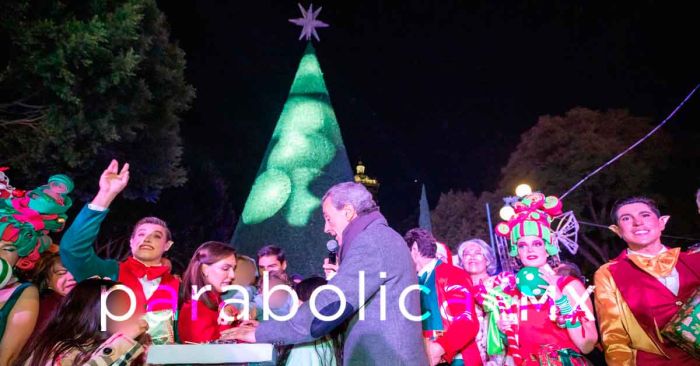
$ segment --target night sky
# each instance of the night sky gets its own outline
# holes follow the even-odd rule
[[[315,46],[352,165],[363,159],[369,175],[378,177],[382,184],[379,200],[391,223],[404,220],[417,210],[419,187],[414,181],[426,182],[431,208],[435,205],[440,193],[451,189],[494,190],[501,170],[521,133],[535,124],[539,115],[561,114],[577,105],[597,109],[628,108],[635,114],[661,120],[700,80],[696,12],[660,1],[610,2],[581,2],[577,5],[532,1],[401,1],[316,1],[313,6],[324,6],[319,18],[332,26],[318,31],[322,41]],[[300,28],[287,21],[300,15],[295,1],[268,0],[242,1],[158,1],[171,26],[172,36],[187,53],[187,78],[198,91],[193,107],[183,118],[182,126],[188,163],[212,160],[228,182],[235,210],[240,213],[283,105],[305,45],[299,38]],[[700,95],[666,127],[672,134],[681,136],[698,129]],[[696,171],[681,179],[693,179],[700,185]]]

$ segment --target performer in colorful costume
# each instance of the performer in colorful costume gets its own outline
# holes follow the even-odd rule
[[[9,186],[9,180],[1,169],[2,179],[0,206],[0,365],[9,364],[19,353],[31,334],[35,324],[39,310],[39,298],[37,289],[28,282],[22,283],[14,275],[14,269],[22,272],[32,270],[43,252],[52,247],[52,242],[48,234],[62,230],[64,226],[66,217],[65,213],[71,206],[72,202],[67,195],[73,188],[73,181],[65,175],[55,175],[49,178],[48,184],[37,188],[25,194]]]
[[[437,364],[442,361],[452,365],[465,365],[465,361],[470,365],[481,365],[481,359],[475,339],[479,328],[479,324],[475,311],[472,285],[467,273],[461,269],[437,258],[438,245],[434,237],[427,230],[415,228],[407,232],[404,238],[411,251],[411,256],[415,264],[421,286],[421,309],[423,316],[422,322],[423,334],[427,344],[428,355],[432,365]],[[446,258],[452,259],[448,252]]]
[[[549,258],[558,254],[559,250],[550,226],[553,218],[561,212],[561,202],[554,196],[545,197],[542,193],[533,193],[525,196],[513,205],[515,213],[508,222],[497,224],[496,234],[510,238],[509,256],[518,258],[524,267],[516,274],[506,272],[499,274],[492,289],[483,289],[476,299],[496,317],[498,328],[504,332],[507,339],[507,346],[501,345],[516,365],[585,365],[581,354],[591,352],[597,339],[597,332],[587,291],[577,278],[557,276],[548,262]],[[499,352],[499,337],[488,335],[489,352]]]
[[[634,197],[617,202],[614,207],[611,216],[615,224],[609,227],[629,245],[618,257],[600,267],[594,276],[596,309],[600,324],[601,337],[608,365],[699,365],[700,361],[693,358],[670,341],[661,336],[661,331],[700,285],[700,254],[680,252],[680,248],[669,248],[662,244],[661,235],[670,216],[661,216],[655,202],[645,197]]]
[[[102,221],[106,218],[110,204],[127,185],[129,178],[128,163],[118,172],[118,161],[112,161],[100,178],[100,190],[92,202],[82,209],[72,224],[66,231],[61,241],[60,254],[63,263],[79,282],[85,279],[95,276],[117,280],[133,290],[136,300],[136,312],[133,316],[144,316],[149,325],[149,332],[154,344],[170,343],[174,341],[174,318],[177,311],[178,295],[180,280],[170,273],[170,268],[162,262],[164,252],[169,250],[173,243],[169,229],[164,221],[154,217],[148,217],[140,220],[135,226],[130,239],[130,243],[132,256],[121,262],[111,259],[101,259],[94,251],[93,244],[97,237]]]

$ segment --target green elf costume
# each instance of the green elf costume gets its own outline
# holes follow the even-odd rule
[[[166,344],[174,342],[174,322],[177,316],[178,293],[181,280],[171,274],[169,266],[147,266],[136,259],[132,256],[121,262],[111,259],[100,258],[93,249],[93,244],[97,237],[102,223],[110,210],[90,204],[86,204],[62,237],[60,248],[61,259],[66,268],[72,273],[77,281],[96,276],[103,278],[109,278],[122,283],[134,292],[136,303],[136,312],[134,316],[143,316],[150,323],[148,332],[154,344]]]

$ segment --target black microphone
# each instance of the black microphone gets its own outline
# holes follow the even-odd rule
[[[328,251],[329,251],[328,255],[329,263],[332,264],[336,264],[336,254],[339,246],[337,241],[335,240],[329,240],[326,245]]]

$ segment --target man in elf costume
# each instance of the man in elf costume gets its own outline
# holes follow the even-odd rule
[[[415,264],[419,277],[421,308],[423,316],[422,325],[429,358],[432,366],[444,362],[451,365],[465,365],[465,359],[471,365],[481,365],[481,359],[475,339],[479,328],[479,324],[475,311],[472,293],[472,285],[467,273],[459,268],[435,258],[438,246],[435,239],[427,230],[416,228],[407,232],[404,238],[411,251],[411,256]]]
[[[121,282],[133,291],[136,299],[136,312],[133,316],[144,316],[149,324],[149,332],[154,344],[170,343],[174,341],[172,324],[177,310],[177,300],[180,281],[170,273],[170,268],[162,263],[163,255],[172,245],[171,235],[166,223],[162,220],[154,217],[146,217],[136,224],[130,239],[131,256],[121,263],[111,259],[103,259],[97,256],[93,248],[93,244],[98,235],[101,223],[106,218],[110,204],[127,185],[129,178],[128,162],[118,171],[118,162],[113,160],[101,176],[99,183],[100,190],[91,203],[85,206],[65,233],[60,243],[60,253],[63,264],[74,276],[78,282],[94,276],[105,277]]]
[[[607,365],[698,365],[700,362],[676,346],[669,340],[662,337],[660,331],[678,311],[694,290],[700,286],[700,254],[681,253],[679,248],[668,248],[662,244],[660,237],[670,216],[662,216],[653,200],[642,197],[634,197],[616,202],[610,215],[614,223],[609,228],[629,245],[618,257],[602,266],[595,274],[595,301]]]

